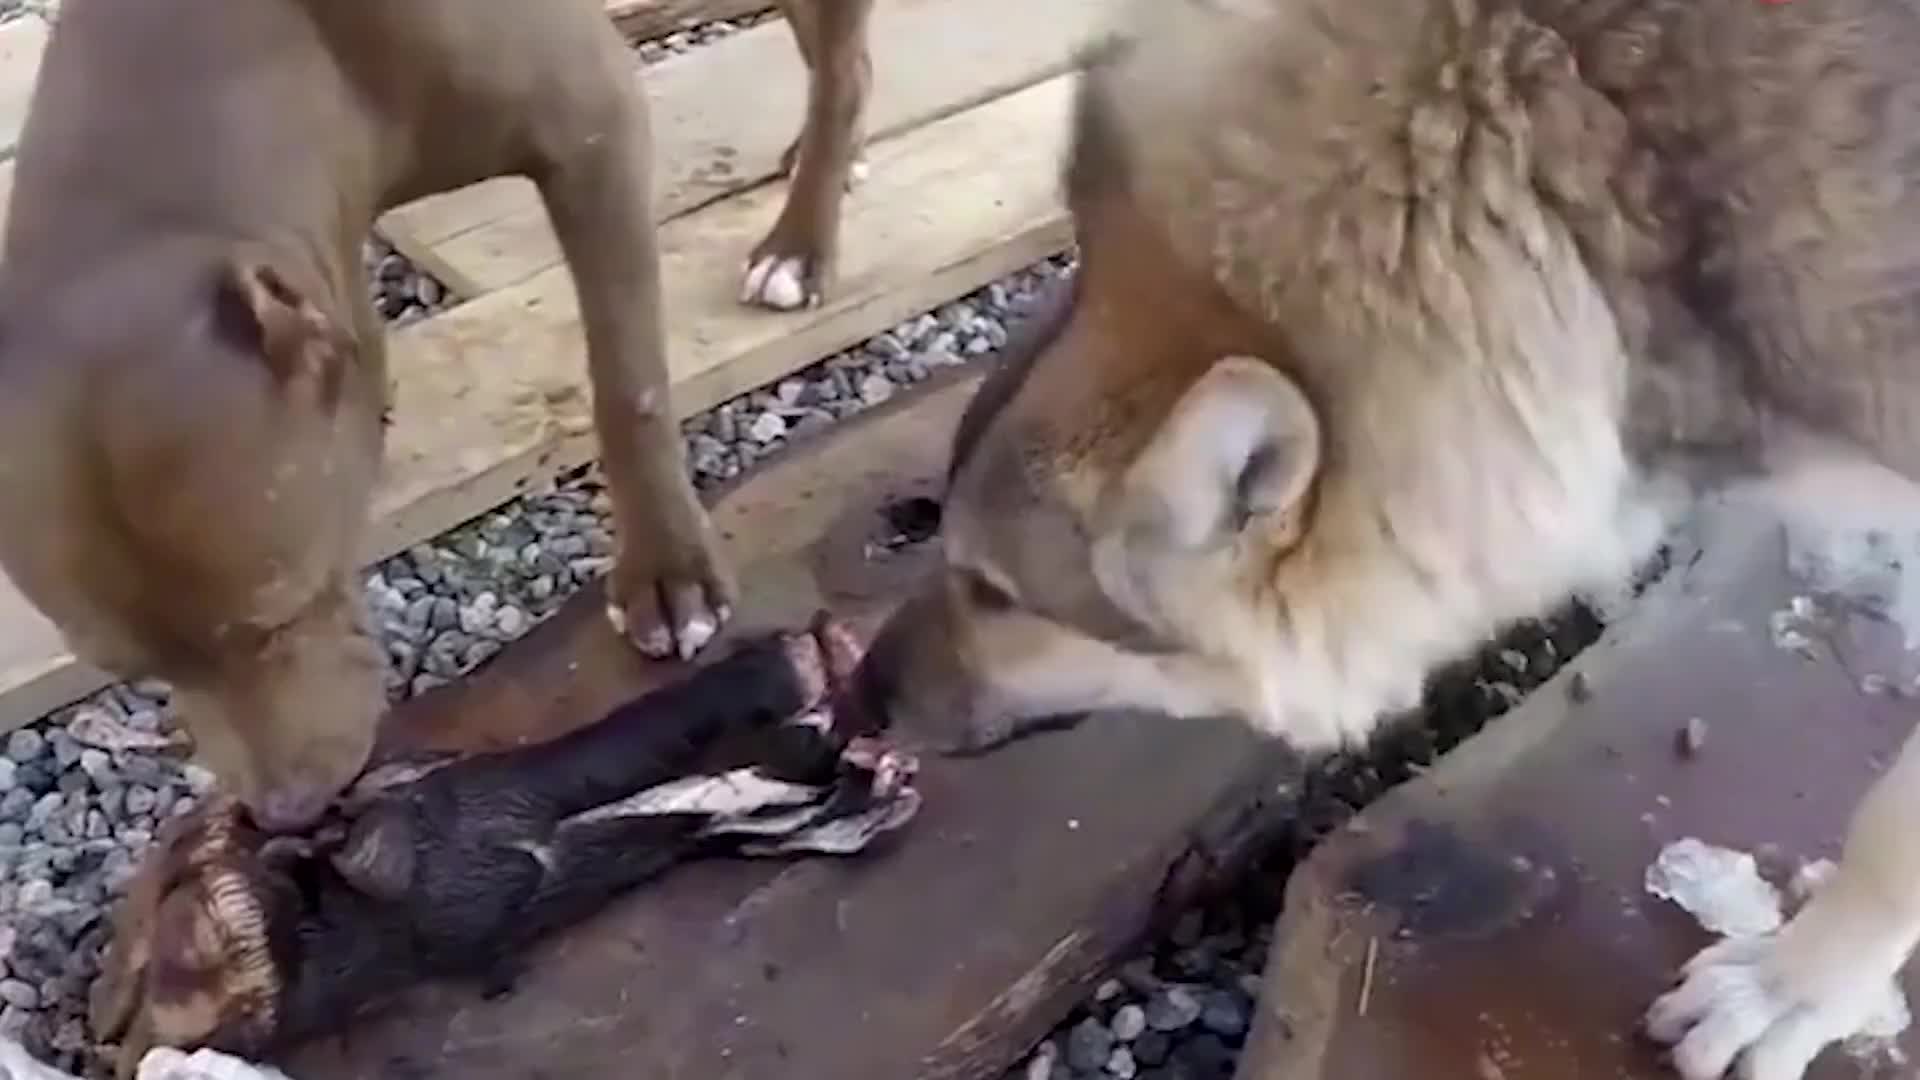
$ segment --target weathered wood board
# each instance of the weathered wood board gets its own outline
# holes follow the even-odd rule
[[[923,758],[923,815],[887,846],[854,860],[707,864],[685,868],[536,949],[507,995],[486,1001],[471,984],[424,984],[338,1035],[297,1050],[286,1063],[303,1080],[362,1078],[745,1080],[804,1078],[983,1078],[995,1076],[1076,1002],[1102,970],[1272,812],[1284,811],[1280,782],[1295,778],[1288,757],[1236,726],[1112,715],[971,760]],[[965,382],[842,426],[757,475],[722,502],[716,514],[746,570],[742,628],[795,624],[822,603],[862,620],[893,602],[924,567],[927,551],[870,557],[867,541],[882,534],[880,507],[897,497],[937,493],[949,432],[973,385]],[[397,718],[401,728],[434,745],[499,746],[553,735],[656,682],[665,668],[645,666],[606,629],[596,598],[582,597],[467,683],[419,698]]]
[[[816,310],[780,315],[739,307],[733,282],[741,254],[778,211],[779,191],[765,187],[671,222],[661,232],[677,407],[686,415],[790,371],[1068,245],[1071,232],[1058,196],[1056,170],[1066,135],[1071,78],[1065,76],[874,146],[876,176],[848,207],[842,280],[832,299]],[[377,497],[366,559],[372,561],[445,530],[509,498],[542,478],[591,460],[595,452],[587,417],[584,353],[570,279],[563,267],[398,331],[390,343],[397,393],[386,475]],[[53,632],[0,577],[0,729],[18,726],[105,684],[102,675],[76,665]]]
[[[49,30],[48,24],[35,14],[24,14],[0,26],[0,152],[9,162],[26,119]]]
[[[936,304],[1065,247],[1072,238],[1055,177],[1070,118],[1071,78],[1064,76],[874,146],[875,177],[847,210],[841,281],[821,308],[778,315],[735,304],[735,279],[742,253],[779,211],[779,192],[764,187],[666,224],[661,234],[676,408],[686,416],[801,367]],[[383,554],[444,530],[552,473],[592,460],[594,449],[587,412],[584,354],[570,278],[563,266],[396,333],[392,359],[399,384],[387,475],[376,500],[372,549]]]
[[[631,41],[645,41],[665,36],[687,26],[722,20],[738,20],[770,11],[774,5],[768,0],[607,0],[606,11],[616,28]]]
[[[650,67],[641,80],[651,102],[655,217],[666,220],[775,177],[780,156],[797,132],[805,101],[805,69],[784,23],[760,25]],[[1044,17],[1035,17],[1033,0],[889,0],[876,6],[871,33],[875,80],[867,117],[870,137],[881,138],[925,125],[1065,72],[1113,0],[1044,0]],[[404,253],[436,268],[456,292],[468,298],[514,284],[561,262],[558,244],[530,181],[501,178],[410,204],[383,216],[380,230]],[[979,145],[975,168],[999,167],[991,141]],[[863,186],[848,197],[850,209],[875,197]],[[753,241],[754,235],[737,249],[741,269]]]

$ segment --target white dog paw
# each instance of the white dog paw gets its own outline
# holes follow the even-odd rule
[[[750,265],[743,282],[740,299],[742,303],[761,306],[781,311],[792,311],[819,303],[820,299],[817,284],[809,280],[808,261],[805,257],[769,254],[761,256]]]
[[[1905,1003],[1890,975],[1899,962],[1887,965],[1875,949],[1861,956],[1859,937],[1821,939],[1813,926],[1791,924],[1778,934],[1724,940],[1700,952],[1686,965],[1680,985],[1654,1002],[1645,1018],[1648,1036],[1671,1047],[1674,1069],[1686,1080],[1720,1080],[1730,1072],[1741,1080],[1801,1080],[1812,1060],[1828,1045],[1858,1036],[1891,1034],[1886,1028],[1906,1026]]]

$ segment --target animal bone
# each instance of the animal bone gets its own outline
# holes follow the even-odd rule
[[[91,1008],[96,1037],[122,1040],[119,1068],[124,1078],[151,1045],[204,1046],[251,1057],[335,1027],[398,987],[426,977],[482,975],[520,946],[596,911],[619,894],[687,859],[712,855],[853,854],[906,823],[919,809],[912,757],[835,725],[829,700],[859,654],[851,637],[822,616],[808,633],[769,635],[617,709],[593,725],[538,745],[473,756],[436,755],[389,762],[367,773],[315,833],[273,838],[254,828],[233,800],[217,800],[167,828],[122,905]]]

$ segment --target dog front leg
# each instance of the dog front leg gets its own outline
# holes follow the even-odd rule
[[[780,5],[809,71],[808,104],[802,130],[782,160],[791,175],[787,200],[774,226],[749,257],[741,301],[784,311],[818,304],[830,282],[837,258],[843,197],[864,169],[861,157],[864,112],[873,77],[866,33],[873,0],[781,0]]]
[[[1646,1017],[1648,1034],[1672,1047],[1675,1067],[1686,1080],[1717,1080],[1732,1067],[1743,1080],[1799,1080],[1820,1050],[1861,1030],[1887,999],[1889,988],[1920,939],[1920,751],[1920,731],[1909,736],[1893,766],[1873,784],[1850,823],[1840,867],[1796,916],[1774,935],[1726,940],[1702,951],[1687,964],[1680,986],[1657,1000]]]
[[[621,70],[617,105],[599,110],[604,120],[535,176],[576,285],[586,336],[595,422],[615,518],[618,551],[607,594],[609,618],[645,655],[690,657],[712,639],[729,617],[736,588],[687,474],[684,449],[671,403],[658,252],[650,208],[649,133],[644,101]]]

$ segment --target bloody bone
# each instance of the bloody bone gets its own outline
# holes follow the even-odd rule
[[[365,775],[329,820],[304,837],[270,837],[254,829],[232,801],[213,802],[171,826],[122,905],[92,1007],[96,1037],[122,1040],[122,1076],[150,1045],[205,1046],[253,1057],[336,1026],[399,987],[422,978],[487,974],[522,945],[594,912],[622,892],[689,858],[718,855],[851,854],[910,819],[918,808],[913,758],[835,725],[830,700],[859,657],[852,636],[822,616],[807,633],[768,635],[563,737],[530,747],[473,756],[438,755],[388,762]]]

